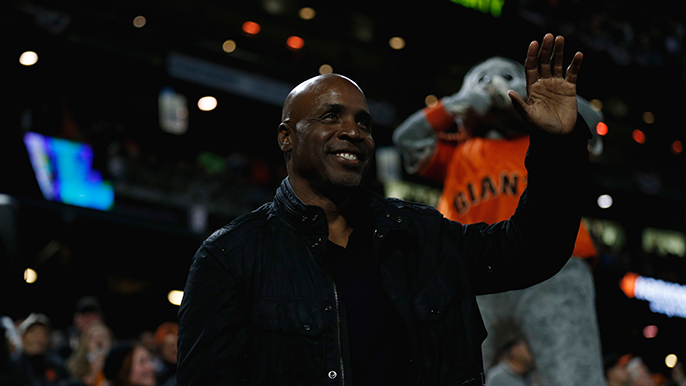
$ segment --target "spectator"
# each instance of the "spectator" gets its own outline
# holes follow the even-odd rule
[[[71,380],[64,386],[100,386],[104,384],[104,375],[103,370],[105,358],[111,346],[111,333],[108,327],[103,323],[98,321],[94,321],[87,326],[83,332],[76,351],[70,356],[67,362],[67,367],[71,376]]]
[[[531,355],[527,343],[521,338],[516,338],[509,341],[502,347],[499,359],[499,363],[488,371],[486,378],[486,386],[531,386],[535,385],[531,377],[531,372],[533,369],[533,359]]]
[[[608,356],[605,360],[605,375],[608,386],[631,386],[631,375],[627,368],[627,365],[631,358],[631,355],[627,354],[622,356]]]
[[[104,372],[106,379],[110,381],[109,386],[155,386],[156,384],[154,369],[151,359],[151,355],[145,347],[137,343],[123,342],[115,345],[111,348],[105,361]]]
[[[630,386],[656,386],[656,379],[641,357],[636,356],[630,359],[627,364],[626,367],[630,375],[631,381]]]
[[[89,324],[95,321],[105,322],[102,308],[98,299],[92,296],[87,296],[78,300],[73,317],[72,325],[62,332],[55,333],[53,339],[56,352],[65,362],[79,346],[79,338],[82,332]]]
[[[176,384],[177,354],[177,346],[178,324],[174,322],[165,322],[158,327],[155,333],[155,341],[157,349],[157,354],[161,362],[161,367],[157,370],[156,375],[158,385],[168,385],[172,386]]]
[[[22,341],[22,349],[21,353],[12,359],[12,364],[18,372],[23,374],[28,373],[30,378],[29,384],[39,386],[55,385],[60,381],[67,378],[68,374],[63,361],[58,357],[49,353],[50,343],[51,323],[47,316],[37,313],[31,313],[28,317],[21,322],[17,329]]]
[[[13,320],[6,316],[0,316],[0,386],[19,386],[32,385],[32,379],[29,368],[25,367],[20,367],[15,359],[22,355],[22,343]]]

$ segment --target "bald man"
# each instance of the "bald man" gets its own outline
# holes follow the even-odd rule
[[[464,225],[447,220],[433,208],[379,196],[359,186],[375,152],[371,117],[364,94],[356,83],[342,75],[323,75],[308,80],[294,88],[285,100],[277,137],[288,172],[273,200],[215,232],[202,245],[193,258],[179,315],[178,385],[483,385],[481,344],[486,334],[474,296],[526,287],[550,278],[563,266],[571,254],[580,221],[577,184],[569,186],[567,180],[582,181],[587,162],[588,128],[576,112],[576,81],[583,55],[577,52],[563,77],[562,62],[564,39],[547,34],[540,43],[534,40],[527,51],[527,101],[512,91],[510,97],[532,129],[528,160],[529,183],[514,217],[501,223]]]

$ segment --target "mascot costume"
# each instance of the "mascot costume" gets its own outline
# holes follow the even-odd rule
[[[415,112],[393,132],[393,142],[401,152],[407,172],[443,183],[443,190],[437,207],[447,218],[464,223],[484,222],[491,223],[507,219],[513,214],[526,183],[527,175],[524,162],[529,142],[528,128],[513,108],[507,93],[510,88],[525,97],[526,87],[523,64],[495,56],[473,67],[466,75],[459,93],[443,98],[437,105]],[[597,251],[587,230],[581,222],[573,256],[559,273],[547,281],[526,289],[476,297],[489,334],[483,345],[484,365],[487,369],[497,363],[496,353],[505,341],[516,335],[525,337],[535,361],[534,377],[541,386],[605,386],[601,349],[595,307],[595,290],[591,269],[597,257]],[[578,97],[578,111],[591,129],[604,118],[583,98]],[[591,155],[598,155],[602,150],[602,142],[592,129],[593,134],[588,147]]]

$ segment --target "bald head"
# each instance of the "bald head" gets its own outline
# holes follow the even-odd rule
[[[279,126],[277,139],[284,156],[290,180],[297,192],[296,185],[300,193],[317,188],[320,192],[335,187],[353,187],[359,184],[364,173],[369,167],[375,146],[371,133],[372,129],[372,121],[365,96],[357,84],[343,75],[328,74],[311,78],[294,88],[285,99],[282,114],[282,122]]]
[[[360,87],[352,80],[344,76],[337,74],[325,74],[313,77],[301,83],[290,91],[284,102],[282,113],[282,122],[285,123],[293,120],[293,114],[304,100],[312,101],[312,95],[316,96],[322,94],[333,84],[348,83],[354,86],[360,93],[364,94]],[[309,96],[311,98],[305,98]]]

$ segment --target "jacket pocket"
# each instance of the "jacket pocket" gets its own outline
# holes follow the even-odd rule
[[[324,302],[318,299],[298,298],[269,298],[267,299],[256,299],[253,304],[252,315],[252,325],[257,330],[264,330],[313,337],[317,335],[325,328],[324,311],[325,307]]]
[[[414,303],[414,312],[418,322],[417,326],[419,351],[424,353],[423,362],[430,367],[429,372],[441,374],[441,384],[454,385],[461,385],[465,379],[474,380],[478,383],[465,383],[465,385],[479,385],[479,377],[475,378],[482,370],[481,358],[482,324],[475,300],[464,288],[457,270],[451,269],[444,264],[429,277],[421,288],[415,292]]]
[[[438,322],[443,318],[451,303],[458,292],[458,280],[457,275],[452,273],[446,266],[445,262],[433,273],[415,293],[413,300],[415,313],[418,319],[423,322]]]
[[[323,301],[316,299],[290,298],[256,299],[253,303],[248,360],[252,367],[251,383],[256,384],[283,385],[315,385],[326,376],[325,356],[325,338],[328,330],[323,317],[325,306]]]

